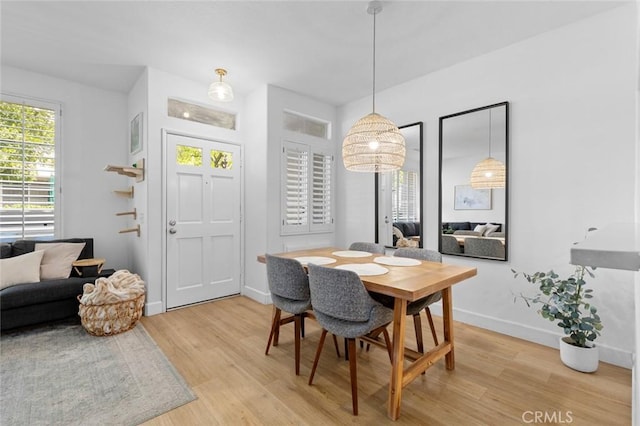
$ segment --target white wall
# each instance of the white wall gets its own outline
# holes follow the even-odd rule
[[[437,248],[438,211],[438,117],[506,100],[510,102],[510,162],[509,263],[445,256],[443,261],[478,267],[478,276],[454,287],[455,319],[552,346],[557,346],[558,327],[521,303],[514,303],[514,294],[534,292],[525,282],[514,280],[510,268],[529,272],[552,269],[569,273],[569,249],[573,242],[581,240],[589,226],[601,227],[611,222],[635,222],[636,177],[635,100],[637,83],[636,4],[629,4],[378,93],[377,102],[379,112],[399,124],[425,121],[425,159],[424,201],[426,248]],[[590,283],[595,290],[594,304],[598,307],[605,327],[598,341],[602,360],[629,367],[634,346],[633,274],[601,269]],[[355,240],[373,240],[373,185],[371,176],[348,172],[340,166],[338,243],[344,245]],[[341,135],[360,117],[369,112],[369,98],[342,107]]]
[[[111,192],[116,189],[126,189],[127,183],[121,176],[103,171],[106,164],[127,164],[128,129],[126,117],[127,100],[124,94],[99,89],[68,81],[11,67],[3,66],[0,90],[4,93],[56,102],[62,104],[62,127],[61,131],[62,157],[55,160],[62,164],[60,177],[62,186],[62,233],[56,236],[65,238],[78,237],[94,237],[94,253],[96,257],[104,257],[106,261],[105,267],[118,269],[131,267],[129,259],[129,247],[125,238],[117,233],[122,224],[120,217],[116,217],[114,213],[127,210],[127,200]]]
[[[242,144],[243,140],[241,130],[244,126],[242,110],[243,98],[237,94],[233,102],[221,104],[211,101],[207,95],[207,86],[149,67],[146,72],[146,89],[131,93],[130,105],[136,104],[140,110],[145,108],[139,98],[146,96],[147,107],[144,149],[135,158],[145,158],[146,168],[143,194],[146,192],[146,200],[140,200],[145,223],[141,226],[142,231],[140,239],[136,241],[136,252],[142,253],[146,252],[146,258],[139,270],[146,271],[143,278],[147,283],[147,297],[145,314],[150,315],[162,312],[166,309],[166,301],[164,297],[164,273],[163,244],[166,227],[164,222],[162,201],[164,196],[162,184],[163,156],[162,130],[168,130],[229,143]],[[167,111],[167,103],[169,97],[204,105],[210,105],[217,109],[237,113],[236,130],[225,129],[196,122],[169,117]],[[129,114],[132,119],[139,110],[130,110]]]
[[[282,236],[280,232],[281,227],[280,170],[282,140],[286,138],[292,140],[283,129],[283,111],[288,110],[336,124],[336,108],[323,103],[275,86],[268,85],[262,87],[248,96],[245,106],[248,124],[246,131],[247,148],[246,193],[247,206],[245,227],[246,231],[246,261],[245,266],[246,278],[243,294],[262,303],[271,303],[266,276],[266,267],[256,261],[257,256],[266,253],[275,253],[305,248],[334,245],[334,232],[311,234]],[[335,146],[335,140],[332,138],[326,143]]]

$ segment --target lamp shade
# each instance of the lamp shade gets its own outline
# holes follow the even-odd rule
[[[406,150],[404,137],[396,125],[385,117],[373,112],[357,121],[351,128],[344,139],[342,149],[343,162],[347,170],[365,172],[383,172],[401,169],[404,163]]]
[[[224,102],[229,102],[233,100],[234,96],[233,91],[230,85],[222,81],[217,81],[212,83],[209,87],[208,94],[211,99]]]
[[[503,188],[505,187],[506,173],[506,169],[504,163],[492,157],[488,157],[476,164],[471,174],[470,183],[471,187],[475,189]]]

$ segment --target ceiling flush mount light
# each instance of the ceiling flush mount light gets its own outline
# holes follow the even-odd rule
[[[470,181],[471,188],[478,189],[504,188],[506,179],[506,169],[504,163],[496,159],[491,156],[491,129],[492,125],[491,116],[491,109],[489,109],[489,156],[478,163],[476,165],[472,171]]]
[[[343,162],[347,170],[365,172],[383,172],[401,169],[405,159],[405,139],[396,125],[391,121],[375,112],[375,32],[376,15],[382,11],[382,4],[378,1],[373,1],[368,4],[367,12],[373,16],[373,112],[357,121],[348,132],[343,142],[342,151]]]
[[[232,101],[234,98],[232,87],[228,84],[222,81],[223,75],[224,77],[227,73],[226,69],[219,68],[214,71],[219,77],[219,81],[213,82],[209,87],[208,94],[210,98],[217,101],[228,102]]]

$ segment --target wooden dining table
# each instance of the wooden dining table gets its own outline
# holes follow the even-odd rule
[[[391,420],[399,419],[402,394],[402,389],[444,356],[447,370],[453,370],[455,366],[452,297],[452,286],[477,274],[476,268],[435,262],[423,261],[417,266],[401,266],[379,265],[387,268],[389,272],[379,275],[361,275],[360,277],[367,290],[395,297],[392,342],[393,347],[392,366],[388,393],[387,414]],[[429,351],[421,353],[405,347],[405,328],[407,304],[434,293],[438,291],[442,291],[442,306],[444,330],[444,341]],[[384,255],[374,254],[364,257],[343,257],[332,254],[345,250],[340,248],[329,247],[274,254],[286,258],[313,257],[333,258],[336,262],[322,266],[332,267],[349,264],[374,263],[374,259]],[[266,263],[265,255],[260,255],[258,261]],[[405,369],[404,359],[412,361]]]

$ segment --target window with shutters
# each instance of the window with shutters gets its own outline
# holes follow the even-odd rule
[[[399,221],[411,221],[409,222],[419,221],[420,213],[419,196],[420,190],[419,175],[416,171],[398,170],[393,172],[392,203],[392,217],[394,222]]]
[[[308,145],[284,140],[282,150],[282,234],[297,234],[313,232],[330,232],[333,228],[333,166],[334,158],[332,154],[315,149]]]
[[[24,238],[46,238],[55,236],[57,213],[56,207],[59,203],[56,192],[56,146],[58,142],[60,109],[60,105],[3,95],[0,101],[0,241],[11,241]]]

